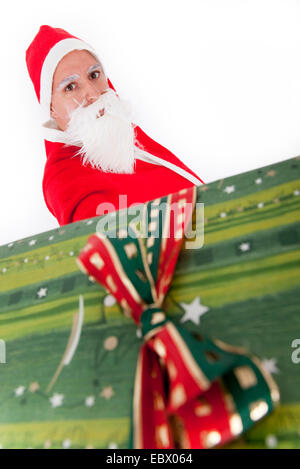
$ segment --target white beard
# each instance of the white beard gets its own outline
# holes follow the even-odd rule
[[[135,139],[134,126],[131,122],[130,108],[127,102],[121,101],[113,89],[109,89],[106,93],[102,94],[97,101],[83,108],[83,103],[72,112],[65,134],[68,145],[75,145],[81,147],[75,156],[83,156],[82,163],[85,164],[90,163],[93,167],[105,172],[122,173],[133,173],[135,161]],[[99,111],[104,109],[104,113],[102,116]]]

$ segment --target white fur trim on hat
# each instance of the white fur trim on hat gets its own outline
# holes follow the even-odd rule
[[[92,53],[95,57],[101,63],[97,55],[95,50],[89,45],[83,41],[79,39],[73,38],[66,38],[56,43],[51,49],[47,55],[44,61],[41,73],[40,82],[40,103],[43,110],[47,119],[51,119],[50,111],[50,107],[52,94],[52,82],[54,73],[57,66],[60,60],[68,53],[76,49],[80,50],[85,49]]]

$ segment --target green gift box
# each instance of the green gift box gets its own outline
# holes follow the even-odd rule
[[[128,448],[133,388],[137,357],[142,341],[140,332],[105,288],[80,271],[75,260],[103,217],[97,217],[68,225],[2,246],[0,262],[1,289],[0,294],[0,448]],[[241,346],[258,356],[277,384],[281,395],[280,405],[226,448],[300,448],[300,287],[300,156],[285,161],[208,184],[197,188],[197,202],[204,207],[204,245],[195,250],[182,247],[171,286],[164,303],[164,310],[174,322],[192,332],[216,338],[234,346]],[[109,220],[121,223],[120,211],[109,215]]]

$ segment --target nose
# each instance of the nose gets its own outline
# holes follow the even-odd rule
[[[100,94],[96,94],[96,90],[94,90],[90,92],[86,92],[85,97],[85,103],[84,107],[86,107],[91,104],[93,103],[98,99],[99,95]]]
[[[88,84],[87,87],[85,95],[85,102],[86,100],[84,107],[86,107],[91,104],[95,102],[99,97],[101,95],[107,92],[107,90],[101,91],[96,89],[94,85],[92,84]]]

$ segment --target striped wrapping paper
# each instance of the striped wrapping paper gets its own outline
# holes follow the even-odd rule
[[[102,217],[95,217],[10,243],[0,248],[0,362],[0,403],[0,448],[128,448],[132,399],[136,362],[142,339],[131,319],[123,315],[119,306],[103,287],[90,279],[79,270],[75,260]],[[213,337],[235,346],[242,346],[260,358],[280,389],[281,403],[276,410],[255,424],[253,428],[225,447],[236,448],[300,448],[300,172],[300,156],[285,161],[208,184],[197,189],[197,202],[204,204],[204,246],[196,250],[182,248],[171,287],[164,303],[164,309],[173,321],[191,331]],[[123,223],[117,212],[109,217]]]

